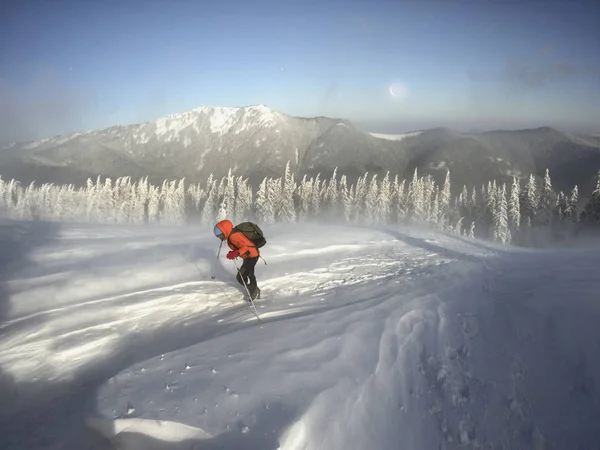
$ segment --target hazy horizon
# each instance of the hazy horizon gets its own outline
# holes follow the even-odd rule
[[[443,126],[461,131],[533,128],[547,125],[567,132],[600,133],[600,37],[594,22],[598,7],[588,2],[542,4],[529,2],[495,4],[466,1],[453,4],[442,2],[407,3],[379,1],[277,3],[269,1],[248,5],[237,0],[213,6],[197,2],[127,1],[122,3],[50,1],[22,1],[5,6],[0,23],[8,37],[0,45],[0,143],[28,141],[51,136],[143,122],[203,106],[240,106],[260,103],[289,115],[307,117],[325,116],[349,120],[365,131],[391,133]]]

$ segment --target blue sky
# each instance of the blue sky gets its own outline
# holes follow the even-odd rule
[[[600,122],[600,32],[596,23],[600,8],[591,2],[465,1],[302,1],[298,2],[190,1],[28,1],[0,5],[0,24],[7,39],[0,40],[0,142],[24,140],[53,134],[139,122],[205,105],[238,106],[260,103],[289,114],[307,116],[324,115],[347,118],[382,132],[433,126],[447,126],[464,129],[549,125],[590,130]],[[403,99],[390,96],[389,87],[394,83],[405,85],[407,94]]]

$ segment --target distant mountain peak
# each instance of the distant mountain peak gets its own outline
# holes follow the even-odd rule
[[[170,114],[135,126],[134,139],[139,144],[146,144],[155,137],[166,142],[178,141],[182,140],[182,132],[191,132],[196,135],[207,133],[222,136],[231,132],[238,134],[249,129],[258,127],[265,128],[273,128],[282,121],[285,115],[262,104],[238,107],[206,105],[183,112]],[[183,137],[183,141],[191,144],[190,138]]]
[[[91,177],[101,176],[138,178],[148,176],[157,183],[165,179],[185,178],[189,181],[201,182],[211,174],[217,177],[223,176],[231,170],[248,178],[255,188],[267,176],[278,176],[289,161],[296,174],[332,173],[336,167],[346,175],[349,183],[366,172],[389,171],[400,176],[411,176],[415,169],[433,176],[442,176],[446,168],[451,168],[456,186],[479,184],[491,180],[537,173],[539,167],[549,168],[553,174],[553,182],[561,189],[572,189],[573,184],[583,185],[594,177],[600,160],[600,142],[593,138],[576,138],[549,127],[540,127],[536,129],[465,134],[445,127],[391,134],[361,131],[349,120],[327,117],[305,117],[291,116],[273,109],[264,104],[241,106],[202,106],[182,112],[162,116],[145,122],[46,138],[33,142],[1,147],[0,155],[0,174],[6,179],[18,174],[23,183],[38,182],[80,183]],[[569,163],[569,169],[561,176],[558,169]]]
[[[144,130],[149,126],[156,126],[156,136],[169,136],[173,137],[185,129],[190,127],[199,133],[201,125],[206,122],[212,134],[223,135],[235,128],[234,133],[238,134],[243,131],[254,126],[267,127],[275,127],[284,115],[262,104],[239,107],[215,106],[206,105],[185,112],[172,114],[139,125],[140,131]]]

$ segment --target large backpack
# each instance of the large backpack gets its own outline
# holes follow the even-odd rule
[[[243,222],[234,227],[232,231],[233,232],[239,231],[247,238],[254,243],[256,248],[260,248],[264,246],[267,242],[263,235],[262,230],[255,224],[251,222]]]

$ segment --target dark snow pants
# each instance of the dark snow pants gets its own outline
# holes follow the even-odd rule
[[[254,273],[255,267],[258,261],[259,257],[254,258],[245,258],[241,267],[236,277],[238,282],[243,285],[245,281],[251,294],[258,290],[256,278]]]

